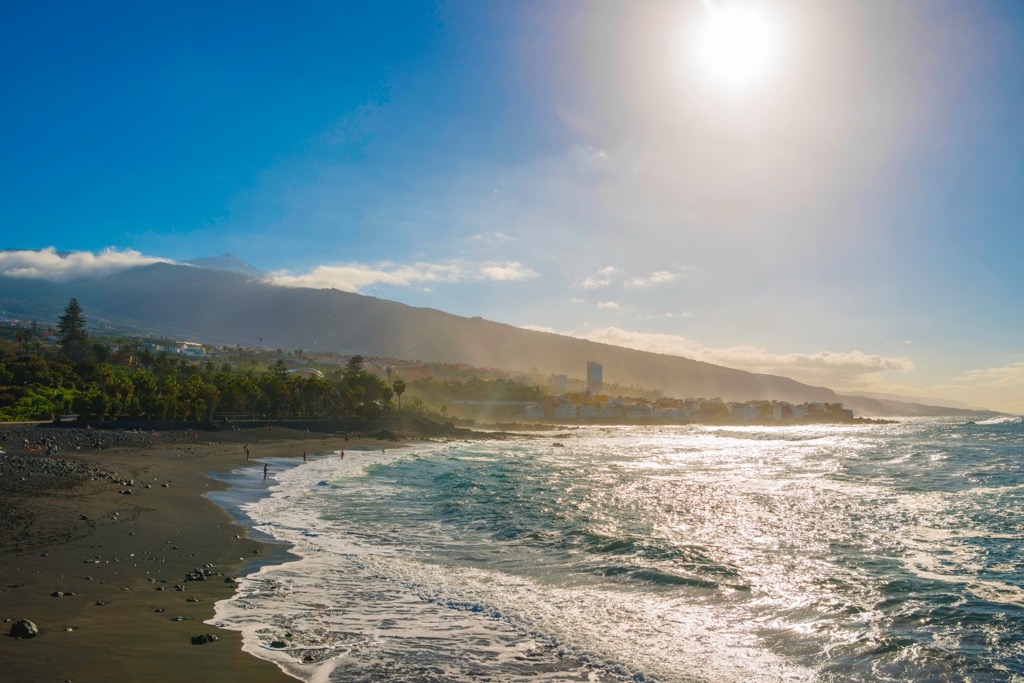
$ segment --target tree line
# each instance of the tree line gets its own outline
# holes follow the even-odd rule
[[[113,347],[93,342],[89,337],[80,304],[71,298],[57,324],[57,349],[28,355],[24,341],[17,336],[21,348],[0,347],[0,420],[38,420],[69,413],[88,418],[107,419],[118,417],[160,420],[209,420],[218,417],[252,418],[369,416],[392,410],[396,397],[400,406],[406,383],[401,378],[390,384],[365,368],[363,356],[352,356],[344,368],[330,376],[304,376],[289,371],[281,359],[265,370],[241,369],[226,363],[192,362],[166,352],[154,353],[131,343]]]

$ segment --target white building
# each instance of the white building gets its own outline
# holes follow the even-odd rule
[[[762,414],[760,404],[749,403],[733,404],[730,407],[730,411],[733,417],[740,420],[750,422],[760,420]]]
[[[532,405],[524,407],[524,416],[530,418],[544,418],[544,410],[543,406],[539,405]]]
[[[564,403],[555,406],[553,412],[553,417],[556,419],[575,419],[577,416],[577,408],[574,404],[568,403]]]
[[[180,355],[191,357],[206,357],[206,350],[201,343],[190,342],[186,342],[177,342],[174,347],[174,352]]]
[[[628,406],[627,405],[625,414],[628,419],[647,419],[651,417],[654,412],[650,406],[643,404],[632,404]]]
[[[579,418],[607,418],[620,417],[624,414],[620,407],[608,406],[581,405],[579,408]]]

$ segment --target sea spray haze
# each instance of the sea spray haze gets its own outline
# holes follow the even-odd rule
[[[245,631],[246,648],[303,679],[339,681],[616,680],[673,681],[1024,681],[1024,520],[1024,426],[1018,417],[983,422],[924,418],[891,425],[783,427],[720,427],[596,428],[504,442],[475,442],[325,456],[281,473],[271,496],[243,505],[259,529],[293,545],[299,560],[265,568],[244,581],[234,599],[218,604],[216,624]]]

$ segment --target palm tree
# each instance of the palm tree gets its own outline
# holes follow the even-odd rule
[[[30,330],[26,328],[18,328],[15,333],[16,340],[21,344],[23,353],[28,353],[28,341],[32,338],[32,334]]]
[[[401,398],[406,389],[406,384],[403,379],[399,378],[394,381],[393,386],[393,390],[395,394],[398,398],[398,410],[401,411]]]

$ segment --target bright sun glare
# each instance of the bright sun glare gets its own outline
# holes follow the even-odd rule
[[[711,85],[736,90],[747,90],[763,83],[776,68],[781,51],[779,28],[768,16],[752,7],[740,7],[720,8],[709,0],[703,0],[708,12],[707,21],[699,28],[693,45],[695,50],[694,54],[700,75]]]

